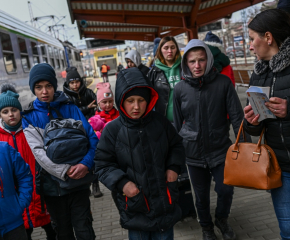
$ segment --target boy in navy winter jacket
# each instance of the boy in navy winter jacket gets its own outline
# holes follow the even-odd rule
[[[92,240],[96,238],[92,226],[92,217],[90,209],[89,191],[90,183],[84,184],[70,189],[64,188],[60,188],[59,183],[51,178],[53,176],[64,181],[68,178],[77,180],[83,178],[94,165],[94,154],[98,140],[92,128],[77,106],[70,102],[66,95],[62,92],[56,91],[57,85],[57,81],[54,69],[47,63],[36,64],[31,70],[29,78],[30,89],[37,98],[33,103],[28,111],[25,112],[22,122],[25,136],[30,147],[36,159],[36,192],[44,195],[44,199],[54,225],[58,239],[67,240],[76,239],[81,239]],[[55,164],[52,160],[48,158],[44,149],[44,145],[42,137],[46,124],[50,122],[49,114],[52,114],[54,118],[57,118],[57,114],[54,109],[58,110],[64,119],[68,119],[81,120],[89,141],[88,152],[80,162],[73,166],[66,163],[60,164]]]
[[[129,230],[129,240],[135,240],[164,239],[169,240],[173,240],[173,225],[181,219],[181,210],[177,202],[178,198],[178,188],[177,178],[181,168],[185,163],[185,157],[184,148],[182,144],[182,139],[167,118],[152,110],[158,98],[158,94],[152,87],[141,72],[136,67],[120,71],[116,84],[116,101],[118,109],[120,109],[120,117],[108,123],[103,132],[97,148],[95,157],[96,167],[101,182],[113,192],[114,199],[120,214],[120,222],[122,227]]]
[[[25,228],[23,222],[22,214],[25,208],[29,206],[31,200],[33,188],[33,180],[30,168],[25,162],[19,153],[15,150],[6,142],[0,142],[0,214],[0,239],[10,239],[27,240]]]

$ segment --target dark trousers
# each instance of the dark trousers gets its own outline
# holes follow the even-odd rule
[[[18,227],[5,234],[4,235],[2,239],[0,235],[0,240],[27,240],[27,237],[24,225],[22,225]]]
[[[51,215],[52,225],[57,235],[57,239],[64,240],[74,240],[76,236],[77,240],[95,240],[95,234],[92,225],[93,220],[91,211],[90,206],[90,199],[89,201],[90,190],[88,189],[73,192],[64,196],[44,196],[48,211]]]
[[[174,238],[174,234],[173,227],[163,232],[152,232],[133,230],[128,230],[128,234],[129,240],[173,240]]]
[[[102,73],[103,81],[104,82],[109,82],[108,79],[108,73]]]
[[[215,189],[214,189],[218,196],[217,199],[217,204],[215,212],[215,218],[219,219],[223,218],[227,218],[230,212],[233,196],[233,187],[223,184],[224,176],[224,163],[212,169],[196,167],[188,165],[188,168],[192,185],[195,193],[197,213],[200,221],[199,222],[202,227],[206,227],[213,226],[213,224],[210,212],[210,192],[211,180],[213,176],[215,183]]]
[[[56,234],[52,227],[51,223],[48,224],[40,227],[43,228],[45,230],[47,238],[45,239],[50,240],[56,240]],[[33,228],[28,228],[30,229],[26,229],[26,232],[28,240],[32,240],[32,236],[31,236],[33,232]]]

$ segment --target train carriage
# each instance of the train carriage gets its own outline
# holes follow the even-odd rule
[[[83,76],[83,70],[80,57],[75,55],[79,54],[79,50],[71,46],[66,45],[53,37],[39,30],[0,10],[0,85],[8,82],[14,85],[20,96],[20,101],[25,110],[29,103],[35,99],[29,88],[29,73],[31,68],[36,64],[45,62],[50,64],[55,70],[58,81],[58,89],[62,91],[64,80],[61,73],[68,67],[73,66],[77,67],[80,72],[81,76]]]

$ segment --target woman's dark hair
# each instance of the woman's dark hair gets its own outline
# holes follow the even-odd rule
[[[173,41],[176,47],[177,51],[175,57],[174,62],[181,56],[179,48],[177,43],[174,37],[170,36],[165,36],[167,37],[162,38],[159,44],[156,54],[156,58],[160,60],[163,64],[167,65],[164,58],[161,50],[164,44],[170,41]]]
[[[265,32],[270,32],[275,40],[279,48],[283,42],[284,42],[286,38],[290,36],[290,15],[286,12],[282,10],[278,9],[270,9],[262,12],[256,15],[250,23],[249,22],[248,28],[258,33],[260,37],[265,36]]]

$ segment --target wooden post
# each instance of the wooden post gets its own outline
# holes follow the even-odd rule
[[[230,36],[232,36],[233,46],[234,57],[235,61],[235,65],[237,66],[237,63],[235,49],[235,44],[233,35]]]

